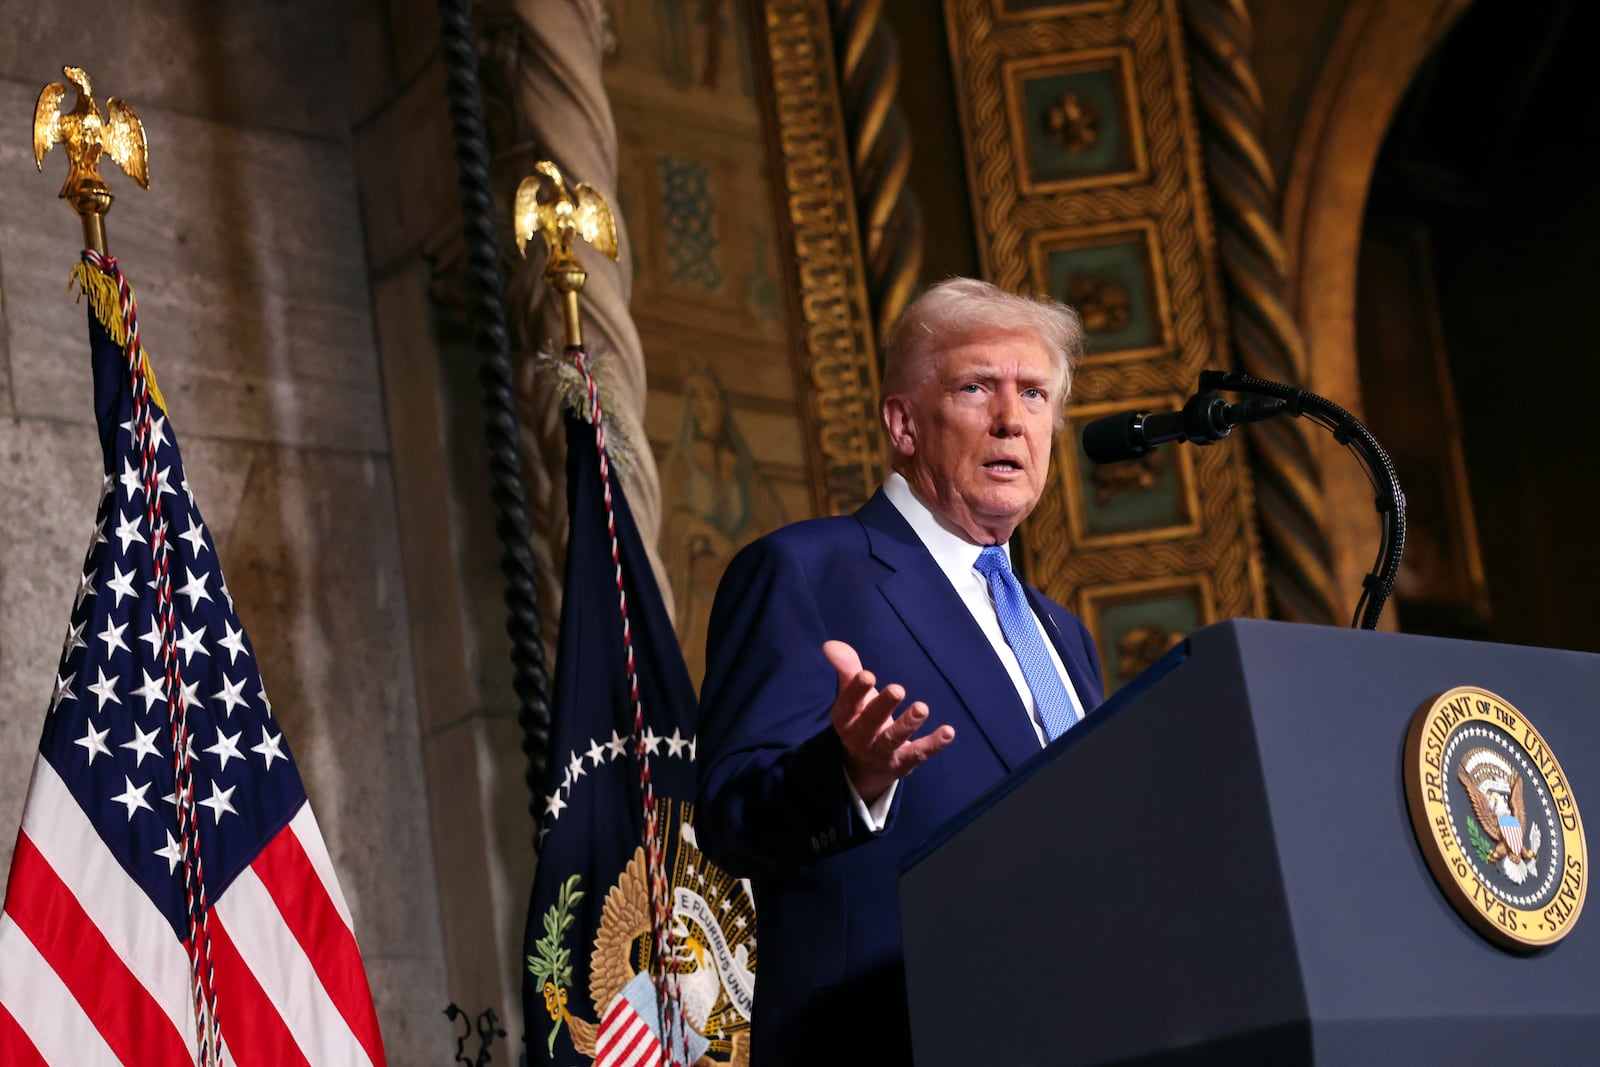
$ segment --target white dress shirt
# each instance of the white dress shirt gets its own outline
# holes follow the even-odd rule
[[[944,524],[916,495],[906,479],[895,471],[888,476],[883,487],[886,497],[895,506],[930,553],[986,637],[1012,681],[1042,748],[1048,740],[1038,708],[1015,653],[1003,635],[987,579],[974,568],[982,548]],[[858,814],[874,832],[881,830],[899,783],[895,783],[869,807],[849,783]],[[1036,616],[1032,617],[1054,667],[1061,678],[1072,705],[1076,721],[1084,718],[1084,707],[1054,644]],[[930,721],[937,721],[938,709],[930,708]],[[907,700],[919,700],[918,694],[908,691]],[[1004,546],[1009,560],[1009,544]],[[896,679],[881,679],[888,684]]]

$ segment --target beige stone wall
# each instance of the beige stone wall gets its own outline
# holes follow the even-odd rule
[[[352,150],[351,56],[392,46],[331,6],[305,0],[269,5],[137,5],[91,0],[75,5],[10,5],[0,37],[0,113],[10,117],[0,142],[0,499],[0,826],[0,871],[7,869],[56,659],[100,484],[83,307],[72,303],[65,281],[80,244],[78,222],[55,197],[66,165],[59,150],[36,175],[24,126],[40,87],[67,61],[88,69],[99,95],[119,95],[135,106],[148,131],[153,189],[145,193],[117,173],[109,179],[119,199],[109,219],[110,243],[138,293],[142,327],[195,490],[351,907],[392,1063],[448,1063],[451,1044],[441,1011],[449,996],[420,732],[399,509]]]
[[[423,768],[437,857],[437,900],[448,996],[473,1014],[492,1006],[514,1046],[520,1048],[523,929],[533,872],[531,798],[511,676],[499,543],[494,530],[478,360],[471,343],[456,169],[443,63],[438,53],[438,15],[434,0],[349,0],[346,10],[356,170],[386,410],[390,426],[409,639],[415,660],[415,692]],[[560,456],[529,460],[534,471],[560,470]]]

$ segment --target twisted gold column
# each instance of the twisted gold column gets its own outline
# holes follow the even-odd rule
[[[894,98],[900,81],[900,63],[896,38],[883,18],[883,0],[829,0],[829,14],[834,36],[859,230],[862,236],[875,338],[879,347],[918,286],[923,254],[923,227],[919,202],[907,183],[911,162],[911,140],[908,126]]]
[[[1307,359],[1299,329],[1287,305],[1286,255],[1279,231],[1277,181],[1262,145],[1263,108],[1259,88],[1249,62],[1252,28],[1244,0],[1184,0],[1183,5],[1221,265],[1225,276],[1229,314],[1237,367],[1249,374],[1305,388],[1309,386]],[[1341,623],[1332,576],[1331,550],[1324,534],[1321,488],[1307,428],[1300,420],[1280,419],[1257,426],[1251,437],[1251,453],[1267,585],[1273,615],[1289,620],[1331,624]]]

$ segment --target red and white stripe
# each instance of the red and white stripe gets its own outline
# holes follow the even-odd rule
[[[626,996],[617,996],[609,1007],[599,1029],[596,1040],[595,1067],[641,1067],[645,1064],[659,1062],[664,1051],[661,1043],[644,1018],[640,1016]]]
[[[37,760],[0,919],[0,1063],[68,1067],[194,1065],[199,1054],[187,951],[168,923],[107,848],[55,770],[42,758]],[[232,1064],[383,1067],[385,1060],[373,1005],[346,907],[309,805],[305,805],[215,903],[211,929],[218,996],[228,1004],[224,1059]]]

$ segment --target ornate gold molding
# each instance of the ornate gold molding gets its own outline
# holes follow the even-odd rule
[[[1041,10],[1006,0],[947,0],[946,13],[981,261],[988,278],[1007,289],[1045,291],[1060,299],[1069,288],[1105,305],[1076,379],[1068,418],[1075,422],[1152,398],[1188,395],[1201,369],[1223,363],[1228,343],[1201,167],[1199,138],[1184,62],[1183,29],[1174,0],[1128,0],[1124,3],[1064,3]],[[1171,616],[1178,607],[1196,625],[1212,619],[1261,613],[1262,596],[1250,482],[1244,456],[1234,447],[1204,448],[1105,497],[1116,502],[1159,487],[1164,502],[1093,526],[1083,515],[1099,497],[1074,439],[1061,443],[1055,479],[1024,530],[1024,557],[1031,581],[1101,624],[1100,604],[1114,592],[1119,607],[1147,602]],[[1050,138],[1050,112],[1069,91],[1098,111],[1094,141],[1069,150]],[[1107,657],[1124,634],[1095,632]],[[1120,615],[1133,629],[1154,630],[1124,610]]]
[[[766,69],[761,79],[779,201],[778,214],[789,256],[789,284],[793,293],[795,346],[809,436],[816,446],[811,457],[818,512],[838,514],[855,509],[869,497],[882,478],[882,455],[878,432],[875,342],[841,115],[842,111],[826,8],[809,0],[762,0],[757,9],[758,58]]]

